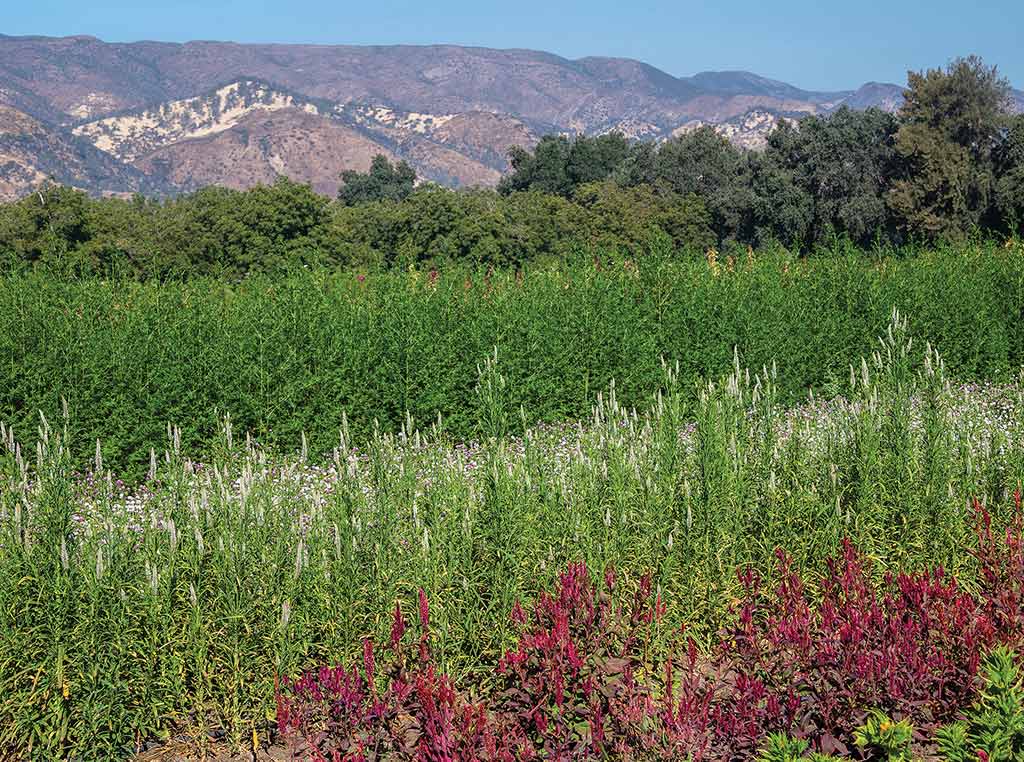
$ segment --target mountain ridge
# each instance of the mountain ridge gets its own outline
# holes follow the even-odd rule
[[[206,41],[109,43],[88,35],[62,37],[0,35],[0,104],[9,110],[0,115],[0,137],[23,114],[36,120],[41,146],[93,168],[56,174],[61,182],[81,183],[93,193],[126,192],[139,185],[169,193],[190,189],[201,179],[227,180],[226,157],[235,157],[239,177],[264,178],[273,167],[330,193],[342,170],[366,167],[373,151],[410,161],[425,178],[454,185],[492,185],[507,167],[506,154],[512,145],[528,147],[547,132],[594,134],[618,130],[635,139],[661,140],[706,123],[741,145],[757,148],[779,120],[828,113],[840,107],[896,109],[903,89],[895,84],[867,82],[853,89],[830,92],[804,89],[748,71],[705,71],[681,78],[637,59],[591,56],[573,60],[543,51],[448,45],[323,45]],[[0,151],[0,175],[6,197],[30,189],[29,179],[61,165],[41,155],[35,165],[22,135],[20,153]],[[323,168],[313,166],[302,150],[323,150]],[[268,154],[249,144],[255,131],[275,152]],[[262,89],[263,95],[234,97],[224,89]],[[20,180],[2,177],[3,167],[17,164]],[[1024,110],[1024,93],[1014,91],[1018,108]]]

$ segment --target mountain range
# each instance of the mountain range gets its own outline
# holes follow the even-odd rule
[[[634,139],[661,140],[707,123],[738,144],[756,149],[779,120],[832,112],[839,107],[897,109],[903,99],[900,85],[873,82],[838,92],[809,91],[747,72],[724,71],[677,77],[637,60],[595,57],[570,60],[545,52],[450,46],[349,46],[246,44],[210,41],[109,43],[87,36],[58,38],[0,36],[0,198],[17,198],[49,177],[100,194],[173,194],[213,184],[242,188],[285,174],[329,195],[335,193],[343,169],[365,171],[376,153],[410,162],[421,176],[451,186],[494,185],[506,167],[510,146],[531,147],[544,133],[597,134],[617,130]],[[1024,112],[1024,92],[1014,91],[1016,107]]]

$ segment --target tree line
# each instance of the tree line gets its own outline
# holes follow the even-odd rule
[[[697,195],[707,207],[718,242],[761,244],[773,241],[796,247],[810,247],[841,235],[862,246],[881,239],[898,243],[914,240],[955,239],[981,232],[1016,232],[1024,220],[1024,115],[1011,115],[1011,87],[996,71],[974,56],[955,60],[945,68],[909,74],[904,104],[896,115],[873,109],[857,111],[844,107],[828,116],[806,116],[796,125],[784,120],[769,134],[764,152],[739,149],[706,127],[661,144],[631,143],[619,135],[575,139],[547,135],[531,153],[517,147],[510,154],[513,171],[504,177],[498,189],[505,193],[533,189],[572,198],[581,185],[608,179],[624,189],[646,185],[660,192]]]
[[[957,59],[944,68],[909,74],[904,104],[897,114],[842,108],[827,116],[807,116],[794,125],[785,121],[770,133],[765,151],[741,150],[707,126],[660,143],[634,142],[617,133],[588,137],[544,136],[532,151],[514,147],[509,154],[511,168],[496,189],[453,190],[418,181],[412,167],[377,156],[367,173],[344,172],[337,199],[329,199],[288,178],[242,191],[213,186],[171,199],[92,198],[80,190],[49,184],[14,203],[0,205],[0,255],[7,266],[40,263],[89,272],[119,270],[147,278],[194,273],[236,276],[298,265],[375,267],[455,261],[504,266],[566,256],[579,249],[615,251],[638,257],[655,243],[681,252],[777,244],[803,251],[844,239],[862,247],[1016,234],[1024,221],[1024,116],[1010,114],[1010,85],[977,57]]]

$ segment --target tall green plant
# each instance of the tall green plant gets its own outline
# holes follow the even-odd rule
[[[769,572],[781,545],[802,569],[814,568],[848,536],[874,558],[877,573],[942,563],[971,585],[973,518],[963,507],[975,496],[1003,519],[1023,477],[1024,409],[1017,386],[987,391],[960,390],[936,379],[942,360],[909,357],[906,369],[897,350],[867,360],[851,394],[787,407],[781,392],[784,365],[748,374],[736,352],[725,376],[690,387],[678,363],[660,363],[656,392],[636,407],[624,401],[619,380],[602,392],[583,421],[527,427],[522,435],[493,435],[480,445],[455,439],[441,426],[419,431],[410,417],[396,434],[380,426],[358,439],[343,414],[325,458],[297,431],[289,456],[261,443],[232,416],[221,420],[201,459],[194,457],[185,430],[165,426],[163,446],[145,457],[145,476],[129,489],[114,478],[106,443],[85,437],[72,409],[66,424],[42,427],[34,454],[7,428],[0,451],[0,751],[14,757],[112,759],[130,752],[139,740],[183,728],[197,739],[220,727],[237,746],[266,727],[275,676],[318,662],[347,662],[363,637],[386,638],[396,600],[411,600],[421,587],[431,600],[432,646],[440,667],[457,677],[497,659],[515,636],[508,615],[517,601],[533,598],[569,561],[645,574],[670,611],[650,646],[656,652],[683,623],[698,641],[720,628],[739,589],[737,566]],[[494,431],[483,407],[472,407],[473,431]],[[508,398],[518,393],[504,355],[499,355]]]
[[[964,762],[979,759],[982,752],[990,762],[1010,762],[1024,758],[1024,689],[1020,670],[1014,652],[1004,647],[998,647],[986,658],[982,668],[983,687],[978,701],[966,714],[965,720],[942,729],[938,735],[939,749],[948,762]]]

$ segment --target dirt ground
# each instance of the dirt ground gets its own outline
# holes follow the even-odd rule
[[[284,746],[273,745],[268,748],[261,748],[255,752],[250,751],[238,754],[232,753],[228,747],[217,744],[212,745],[205,755],[201,754],[194,744],[176,741],[171,741],[132,757],[132,762],[291,762],[302,758],[293,756]]]

